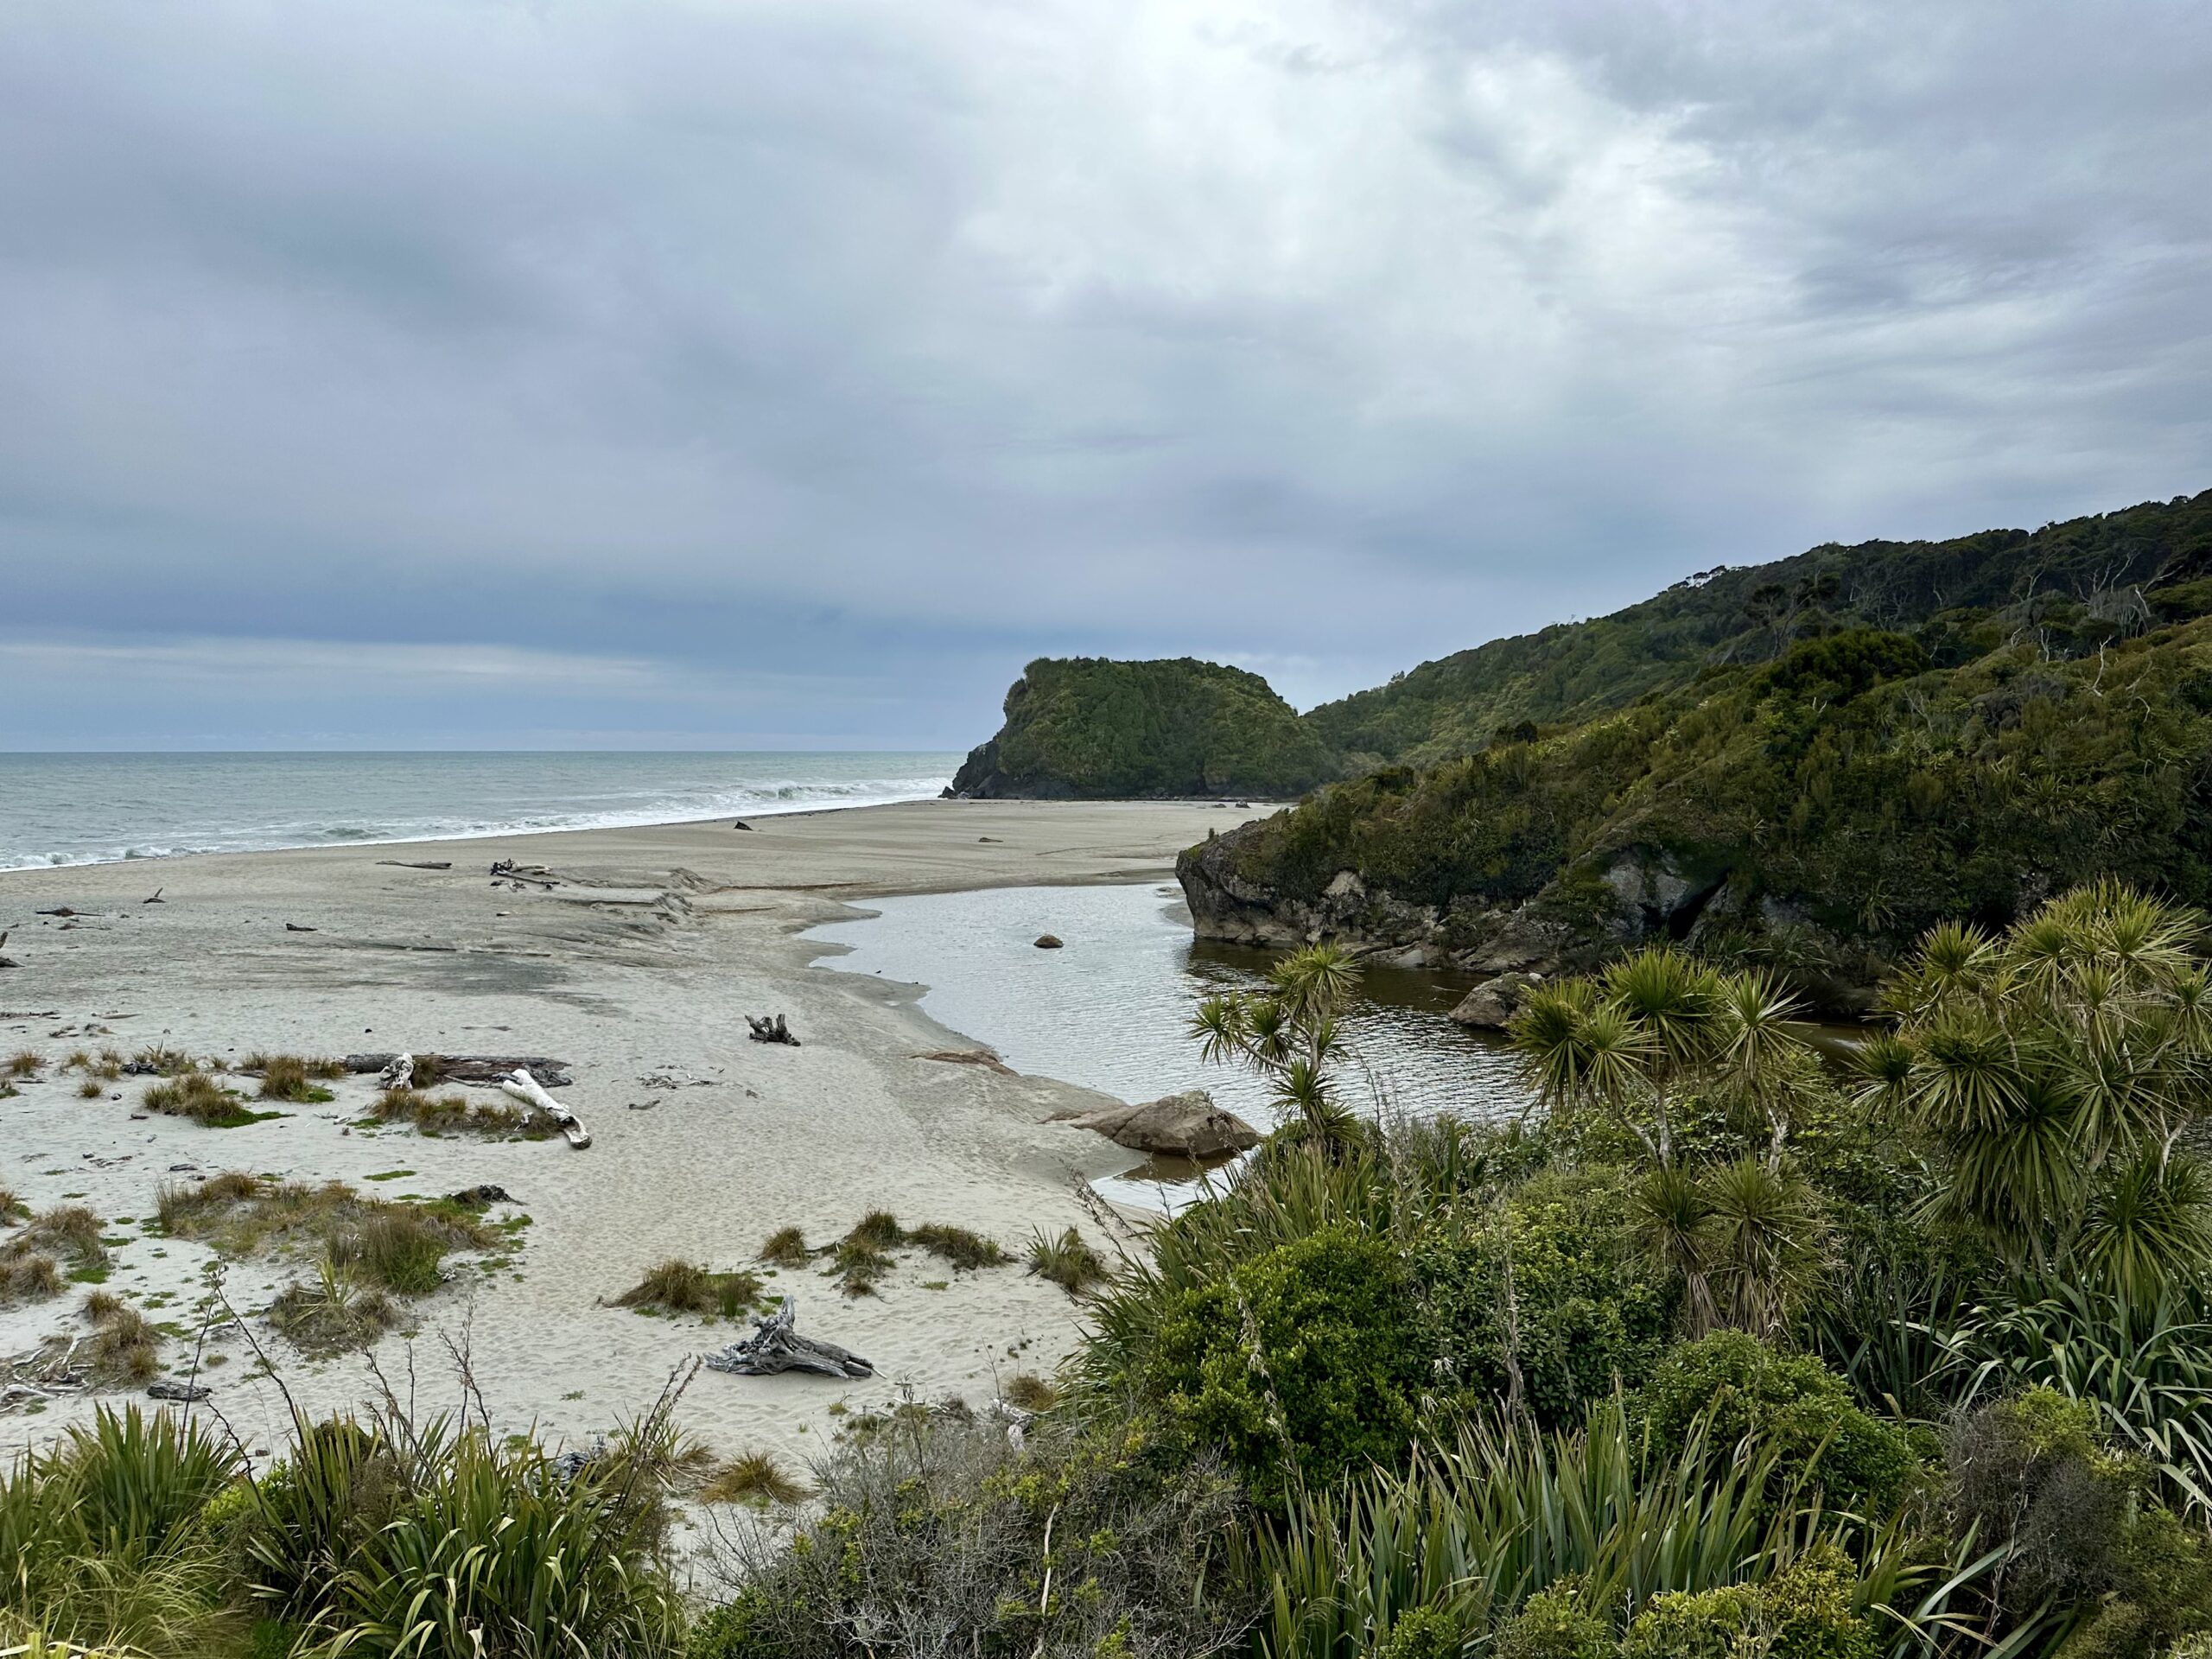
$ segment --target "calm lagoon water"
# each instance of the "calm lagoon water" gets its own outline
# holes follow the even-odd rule
[[[1205,1063],[1186,1027],[1197,1004],[1210,994],[1259,985],[1268,953],[1194,942],[1178,887],[1151,884],[1018,888],[869,900],[877,918],[817,927],[807,937],[849,946],[851,954],[823,958],[823,967],[927,986],[920,1007],[938,1022],[994,1049],[1015,1070],[1060,1078],[1136,1103],[1198,1086],[1262,1128],[1274,1121],[1262,1085],[1242,1070]],[[1458,976],[1372,969],[1347,1024],[1351,1096],[1380,1110],[1483,1118],[1516,1116],[1527,1096],[1501,1044],[1452,1024],[1447,1014],[1471,982]],[[1141,1178],[1114,1183],[1116,1198],[1173,1202],[1184,1189],[1185,1172],[1159,1172],[1173,1177],[1161,1191]],[[1047,931],[1065,941],[1060,950],[1038,950],[1033,941]]]

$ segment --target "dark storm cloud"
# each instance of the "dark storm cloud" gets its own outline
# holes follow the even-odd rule
[[[445,737],[471,730],[700,741],[967,741],[987,728],[1004,681],[1039,651],[1192,652],[1247,661],[1307,702],[1446,649],[1625,601],[1703,564],[1782,556],[1815,541],[2022,524],[2212,485],[2212,23],[2200,6],[1275,3],[707,3],[705,0],[267,0],[156,9],[116,0],[30,0],[0,15],[0,743]]]

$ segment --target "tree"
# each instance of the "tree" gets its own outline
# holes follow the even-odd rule
[[[1287,1117],[1291,1137],[1327,1145],[1347,1145],[1359,1138],[1359,1120],[1338,1096],[1329,1068],[1343,1050],[1339,1014],[1357,993],[1361,971],[1348,950],[1319,944],[1284,957],[1272,967],[1265,992],[1225,994],[1205,999],[1192,1019],[1192,1031],[1206,1061],[1241,1063],[1264,1079]]]
[[[1894,1113],[1942,1164],[1944,1179],[1930,1203],[1936,1213],[1985,1231],[2014,1265],[2047,1270],[2064,1259],[2140,1306],[2153,1300],[2174,1281],[2212,1265],[2212,1178],[2177,1139],[2212,1096],[2212,979],[2200,954],[2204,925],[2196,912],[2106,880],[2053,899],[1999,938],[1958,923],[1936,927],[1884,996],[1898,1027],[1862,1046],[1857,1058],[1867,1103]]]

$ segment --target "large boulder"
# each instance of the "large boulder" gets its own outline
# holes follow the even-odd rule
[[[1146,1153],[1203,1159],[1247,1150],[1259,1143],[1261,1135],[1240,1117],[1217,1106],[1205,1090],[1193,1090],[1138,1105],[1120,1104],[1065,1119],[1078,1128],[1094,1130],[1125,1147]]]
[[[1507,1027],[1531,991],[1542,982],[1542,975],[1522,972],[1502,973],[1472,988],[1448,1015],[1455,1022],[1472,1028],[1498,1030]]]

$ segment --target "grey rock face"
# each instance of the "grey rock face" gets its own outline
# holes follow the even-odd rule
[[[1205,1090],[1194,1090],[1135,1106],[1118,1105],[1065,1119],[1076,1127],[1100,1132],[1116,1144],[1146,1153],[1203,1159],[1246,1150],[1257,1144],[1261,1135],[1236,1115],[1217,1106]]]

